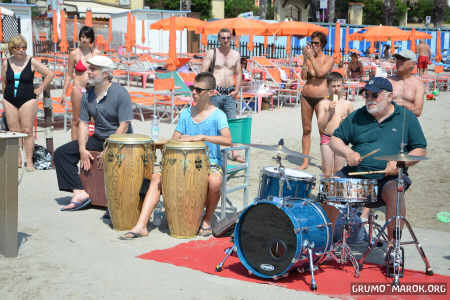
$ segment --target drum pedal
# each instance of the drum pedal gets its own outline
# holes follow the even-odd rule
[[[395,278],[396,274],[398,271],[399,278],[403,278],[404,274],[404,248],[400,246],[400,252],[398,253],[397,254],[394,247],[390,247],[386,255],[386,276],[390,278]],[[395,269],[395,264],[399,270],[397,271]]]

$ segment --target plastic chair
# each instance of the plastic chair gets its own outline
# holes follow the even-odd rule
[[[222,148],[221,152],[223,164],[223,177],[221,189],[220,219],[223,219],[226,215],[227,210],[234,214],[237,210],[227,195],[236,191],[243,190],[243,204],[245,208],[248,204],[249,172],[250,165],[249,158],[249,146],[243,145],[241,146]],[[248,117],[246,118],[232,119],[228,120],[229,126],[231,133],[233,143],[243,143],[247,144],[251,142],[251,129],[252,119]],[[237,150],[245,150],[245,163],[234,165],[228,163],[228,157],[231,152]],[[244,173],[243,183],[239,185],[231,187],[226,186],[229,180],[236,177],[242,170]]]

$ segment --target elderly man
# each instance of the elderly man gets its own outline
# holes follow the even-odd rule
[[[398,53],[393,55],[396,60],[396,65],[397,73],[389,79],[391,81],[393,88],[393,99],[395,103],[408,109],[414,113],[417,117],[421,115],[423,109],[424,97],[424,85],[422,81],[412,74],[417,62],[416,54],[409,50],[405,49]]]
[[[226,113],[227,119],[236,119],[236,103],[234,98],[238,95],[240,89],[242,74],[240,55],[238,51],[231,49],[231,45],[232,35],[229,29],[224,28],[219,31],[218,36],[220,47],[215,49],[209,50],[203,60],[201,70],[203,72],[209,71],[214,75],[217,84],[216,91],[217,94],[211,97],[211,103]],[[245,162],[234,150],[232,153],[232,159],[241,162]]]
[[[386,220],[395,215],[397,194],[396,182],[398,173],[397,162],[377,160],[372,157],[361,159],[362,156],[376,149],[380,149],[376,156],[397,154],[401,151],[402,135],[404,130],[405,151],[410,155],[425,156],[426,152],[426,140],[416,116],[408,110],[396,104],[393,100],[393,89],[389,80],[379,77],[374,77],[365,87],[366,105],[349,115],[334,132],[330,146],[337,154],[346,158],[347,164],[336,176],[347,177],[348,172],[384,171],[384,174],[372,174],[361,177],[378,180],[378,199],[371,207],[386,205]],[[406,212],[405,199],[400,200],[400,212],[403,217]],[[388,225],[388,234],[391,244],[393,237],[393,224]],[[406,183],[406,189],[410,186],[411,182],[406,174],[403,179]],[[408,168],[414,165],[417,161],[405,163]]]
[[[75,211],[84,208],[90,204],[89,194],[84,190],[79,177],[77,165],[79,161],[82,169],[89,170],[93,157],[90,151],[102,151],[105,139],[113,134],[132,133],[131,122],[133,118],[132,108],[130,97],[126,89],[116,83],[111,82],[114,65],[111,59],[105,56],[94,56],[88,60],[88,73],[90,89],[83,95],[81,106],[79,133],[79,140],[75,140],[59,147],[55,152],[54,159],[59,189],[63,191],[73,192],[73,196],[69,205],[64,206],[61,210]],[[88,124],[92,116],[95,122],[95,130],[94,135],[88,138]]]

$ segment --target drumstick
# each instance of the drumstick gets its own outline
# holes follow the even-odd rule
[[[361,155],[361,160],[362,160],[380,151],[380,148],[378,148],[374,150],[362,156]]]
[[[360,175],[378,174],[382,174],[386,172],[383,170],[379,170],[381,171],[374,171],[358,172],[352,172],[348,173],[349,176]]]

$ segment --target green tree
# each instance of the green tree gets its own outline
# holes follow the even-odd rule
[[[152,9],[178,10],[179,10],[180,6],[179,0],[145,0],[145,5],[150,7]],[[201,19],[209,19],[211,11],[211,1],[207,0],[191,0],[191,12],[201,12]]]
[[[225,18],[232,18],[236,17],[241,13],[246,12],[253,11],[254,14],[258,14],[258,11],[254,4],[254,0],[226,0],[225,3]]]

